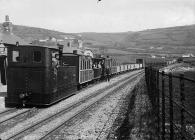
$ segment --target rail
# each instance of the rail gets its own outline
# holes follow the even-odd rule
[[[163,140],[168,139],[173,140],[178,139],[185,140],[190,140],[195,138],[195,109],[194,111],[195,105],[195,96],[193,95],[195,92],[195,80],[185,77],[184,74],[174,75],[171,73],[166,73],[163,71],[159,71],[159,69],[154,67],[146,67],[145,70],[145,74],[147,87],[150,99],[152,103],[155,114],[156,112],[155,126],[157,131],[158,137],[159,140]]]

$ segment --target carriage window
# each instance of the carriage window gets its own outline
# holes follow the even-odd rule
[[[91,61],[89,61],[89,67],[91,70],[92,66]]]
[[[84,68],[84,63],[82,59],[82,71]]]
[[[84,61],[82,59],[82,71],[84,68]]]
[[[84,69],[86,69],[86,64],[87,66],[86,61],[84,61],[85,63]]]
[[[89,62],[89,68],[91,69],[92,68],[92,64],[90,60]]]
[[[80,67],[80,70],[82,70],[82,61],[80,59],[80,65],[79,63]]]
[[[83,64],[81,59],[80,63],[81,61],[80,66],[81,66],[80,70],[84,69],[83,68]]]
[[[13,51],[12,54],[12,61],[15,62],[19,62],[20,60],[20,58],[19,51]]]
[[[81,60],[81,70],[83,70],[83,60]]]
[[[33,58],[34,62],[41,62],[41,52],[39,51],[34,51],[33,56]]]

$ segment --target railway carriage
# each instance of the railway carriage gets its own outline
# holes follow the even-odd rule
[[[131,64],[128,64],[128,71],[132,70],[131,69]]]
[[[126,63],[124,66],[124,71],[127,71],[128,69],[128,65]]]
[[[120,72],[120,65],[117,65],[117,74],[121,73]]]
[[[131,70],[134,70],[135,68],[135,64],[131,64]]]
[[[129,64],[127,64],[127,71],[129,71]]]
[[[120,65],[120,73],[124,72],[124,65]]]
[[[135,64],[135,69],[139,69],[139,64]]]
[[[102,76],[101,76],[103,80],[106,76],[106,68],[107,68],[111,69],[112,67],[112,58],[109,58],[108,56],[106,57],[102,57],[103,61],[102,62]]]
[[[86,84],[87,84],[93,80],[94,76],[94,72],[92,66],[93,65],[92,62],[92,58],[89,56],[82,55],[80,54],[64,53],[63,52],[63,56],[62,58],[64,65],[68,66],[72,66],[76,67],[76,76],[77,86],[79,89],[81,85],[82,86]]]
[[[99,57],[95,58],[92,58],[93,66],[92,65],[94,74],[93,80],[96,81],[101,79],[102,73],[102,66],[103,58]]]
[[[5,107],[28,106],[45,106],[50,105],[62,99],[71,95],[73,90],[75,90],[77,85],[76,80],[76,66],[68,66],[64,65],[63,59],[58,59],[57,56],[59,56],[59,49],[46,47],[36,46],[32,46],[30,45],[26,46],[6,44],[8,49],[8,53],[7,82],[8,82],[7,87],[7,97],[5,97]]]
[[[139,64],[139,68],[140,70],[143,66],[143,64]]]
[[[117,74],[117,63],[116,59],[112,58],[111,63],[111,74],[113,75]]]

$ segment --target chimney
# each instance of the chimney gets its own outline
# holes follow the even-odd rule
[[[82,40],[78,40],[79,48],[82,48],[83,46],[83,41]]]
[[[72,42],[73,41],[69,40],[68,39],[67,46],[71,48],[72,46]]]
[[[3,31],[4,33],[8,33],[12,34],[12,22],[10,22],[9,17],[7,14],[5,17],[5,23],[4,21],[2,25],[3,27]]]
[[[11,22],[9,20],[9,16],[7,14],[5,17],[5,22]]]

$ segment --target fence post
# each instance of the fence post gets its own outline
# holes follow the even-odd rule
[[[145,67],[145,78],[146,84],[148,84],[148,69],[149,68]],[[149,85],[147,85],[147,86],[148,86]]]
[[[154,99],[153,90],[152,86],[153,88],[153,69],[154,68],[150,67],[150,91],[152,102],[152,103],[154,106],[153,102],[154,104]]]
[[[149,68],[148,71],[149,71],[148,74],[148,79],[149,89],[150,97],[151,95],[151,66],[147,67]]]
[[[170,120],[170,140],[173,140],[174,138],[173,122],[173,99],[172,84],[172,73],[169,73],[169,106],[170,112],[169,110]]]
[[[180,100],[182,108],[181,109],[181,123],[180,121],[181,125],[181,140],[184,140],[185,138],[184,136],[185,132],[185,128],[186,130],[185,125],[185,121],[184,110],[183,106],[184,107],[185,98],[184,91],[184,74],[180,74]]]
[[[165,140],[165,76],[164,78],[165,74],[163,70],[162,73],[162,140]]]
[[[157,128],[158,136],[158,140],[160,140],[160,105],[159,98],[160,100],[159,89],[159,71],[157,68],[156,73],[156,87],[157,101]]]
[[[151,90],[152,98],[152,102],[153,106],[156,106],[156,100],[155,87],[155,77],[156,79],[155,74],[155,69],[153,68],[151,68]]]

